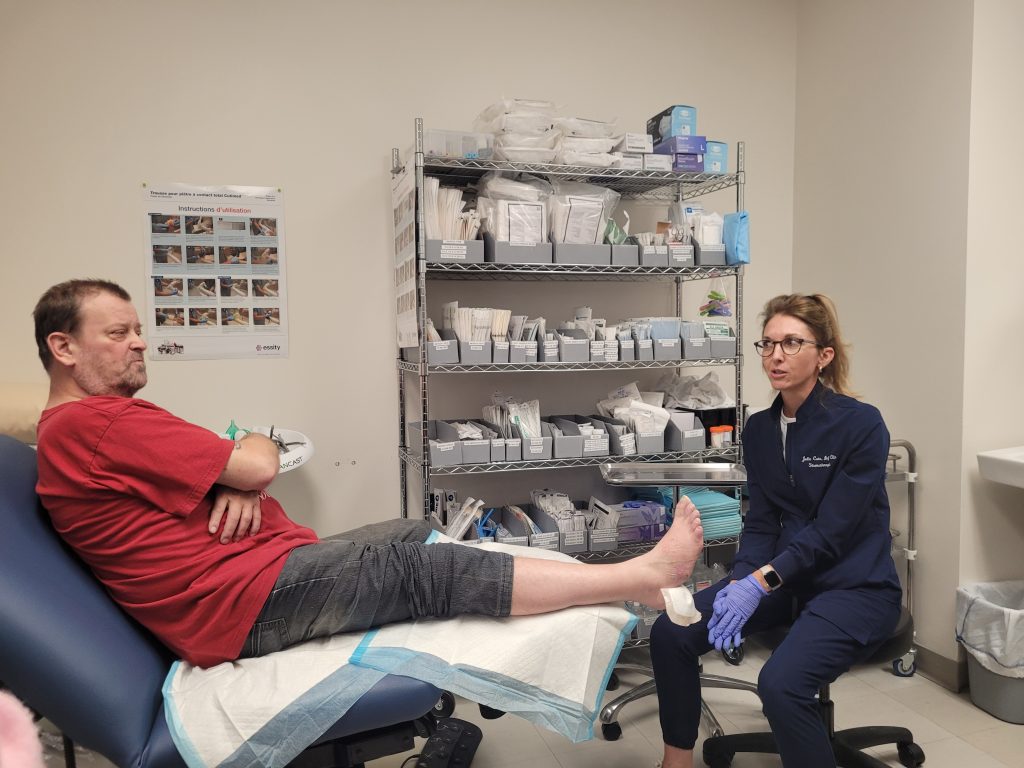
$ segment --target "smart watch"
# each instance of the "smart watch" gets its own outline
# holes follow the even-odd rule
[[[766,566],[760,571],[765,582],[768,586],[770,591],[773,591],[782,586],[782,580],[778,573],[771,566]]]

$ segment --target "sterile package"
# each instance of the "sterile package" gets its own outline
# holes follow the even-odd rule
[[[560,164],[575,166],[607,168],[612,167],[619,157],[610,153],[567,150],[563,148],[556,156],[556,162]]]
[[[643,169],[643,155],[639,154],[623,154],[618,156],[613,166],[619,168],[641,170]]]
[[[673,157],[668,155],[650,154],[643,154],[643,170],[671,171]]]
[[[562,243],[600,244],[603,239],[608,220],[618,203],[620,195],[613,190],[595,185],[575,182],[565,182],[555,181],[553,185],[553,193],[550,199],[551,238],[553,242]]]
[[[478,210],[482,216],[484,230],[498,241],[518,244],[546,242],[548,236],[547,219],[547,203],[543,200],[534,202],[504,199],[494,200],[487,198],[478,198]]]
[[[555,105],[546,101],[511,99],[498,102],[484,109],[474,122],[474,129],[479,132],[497,134],[504,133],[543,134],[550,130],[553,124]]]
[[[496,159],[522,163],[553,163],[556,157],[557,149],[552,149],[525,147],[494,146],[494,155]]]
[[[493,146],[498,147],[554,149],[562,137],[561,133],[554,128],[544,133],[536,134],[508,133],[493,135]]]
[[[562,150],[570,150],[579,152],[596,153],[609,153],[614,147],[617,141],[613,138],[596,138],[586,137],[564,136],[561,141],[560,145]]]
[[[554,123],[564,136],[571,137],[598,138],[611,138],[618,134],[614,123],[578,118],[554,118]]]
[[[649,153],[653,152],[653,140],[649,133],[633,133],[627,132],[621,138],[616,147],[617,150],[624,153]]]

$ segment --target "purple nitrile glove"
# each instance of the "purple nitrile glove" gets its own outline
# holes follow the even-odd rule
[[[709,633],[708,638],[718,651],[730,643],[734,648],[741,642],[740,631],[757,607],[761,599],[768,594],[752,574],[741,580],[729,585],[716,596],[712,618],[708,625]],[[719,601],[723,593],[727,594]]]

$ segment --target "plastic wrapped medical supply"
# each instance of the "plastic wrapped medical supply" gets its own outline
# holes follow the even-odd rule
[[[554,181],[553,192],[549,202],[550,210],[551,239],[558,243],[600,244],[603,240],[608,221],[619,201],[620,195],[613,190],[595,185],[576,182]]]
[[[514,178],[510,175],[494,172],[484,175],[479,185],[479,197],[477,203],[477,211],[482,221],[482,228],[499,241],[517,243],[532,243],[543,242],[548,239],[548,215],[547,200],[551,192],[551,185],[542,179],[523,174]]]

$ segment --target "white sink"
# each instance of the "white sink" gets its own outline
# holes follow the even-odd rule
[[[1018,487],[1024,488],[1024,446],[981,452],[977,454],[979,469],[982,476],[989,480]]]

